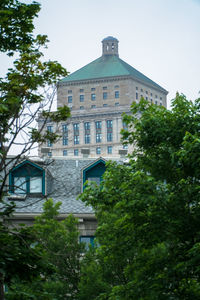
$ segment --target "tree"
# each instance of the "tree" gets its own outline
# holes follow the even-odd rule
[[[44,203],[44,210],[41,216],[37,217],[35,223],[32,228],[29,229],[34,237],[34,248],[40,253],[42,253],[42,261],[44,265],[49,266],[49,270],[52,269],[52,272],[42,273],[31,280],[31,285],[28,281],[16,280],[15,283],[10,285],[8,294],[7,294],[6,299],[12,300],[21,299],[19,300],[39,299],[43,300],[44,299],[77,299],[78,285],[80,277],[80,263],[81,253],[83,250],[83,244],[80,244],[78,239],[79,233],[77,229],[77,220],[71,215],[62,221],[58,221],[59,209],[61,202],[54,204],[51,198]]]
[[[86,299],[90,291],[93,299],[178,299],[200,299],[200,291],[199,246],[200,218],[199,189],[200,171],[199,157],[200,143],[199,135],[200,123],[200,98],[193,103],[187,100],[185,96],[177,94],[172,103],[171,111],[159,106],[153,105],[142,99],[139,104],[134,103],[131,109],[132,115],[123,117],[130,130],[122,132],[125,143],[130,143],[135,146],[128,165],[109,163],[101,186],[96,188],[89,186],[82,195],[81,199],[94,207],[98,221],[97,238],[101,246],[96,250],[94,258],[83,269],[85,276],[81,280],[80,287],[82,291],[80,299]],[[94,274],[94,269],[98,270],[97,283],[100,289],[96,295],[87,284]]]
[[[15,251],[23,251],[23,247],[28,246],[21,242],[19,243],[18,237],[8,227],[4,220],[14,208],[14,204],[9,206],[4,203],[4,198],[7,194],[8,190],[7,180],[9,169],[19,163],[23,156],[29,154],[31,149],[39,142],[43,142],[46,140],[55,141],[59,136],[55,133],[48,132],[45,130],[47,119],[56,122],[67,119],[70,114],[68,107],[64,106],[60,108],[55,112],[51,112],[52,105],[55,93],[57,80],[67,75],[67,71],[56,61],[45,61],[43,57],[42,49],[47,47],[47,36],[43,35],[34,36],[33,33],[34,26],[33,21],[40,9],[40,4],[33,2],[29,4],[23,3],[17,0],[2,0],[0,4],[0,50],[10,56],[17,57],[13,63],[13,67],[9,69],[5,77],[0,79],[0,203],[1,211],[0,234],[0,239],[4,246],[4,251],[1,251],[1,255],[0,260],[2,263],[0,271],[0,281],[1,287],[0,299],[3,299],[2,282],[9,277],[7,266],[8,260],[7,249],[9,253],[9,259],[13,261],[13,264],[17,263],[16,258]],[[13,158],[8,158],[8,154],[11,148],[20,146],[20,152]],[[43,125],[39,131],[34,121],[38,115],[43,117]],[[9,244],[9,240],[14,246],[16,241],[16,249]],[[14,277],[15,273],[9,273]],[[8,245],[3,242],[7,240]]]
[[[1,158],[0,165],[1,175],[0,179],[1,181],[0,198],[2,201],[3,193],[5,189],[8,170],[13,161],[6,158],[11,147],[21,146],[20,152],[15,158],[15,163],[18,163],[19,159],[22,155],[27,155],[37,142],[43,142],[46,140],[54,141],[59,137],[54,133],[45,131],[45,126],[48,119],[57,122],[67,119],[70,114],[68,106],[61,107],[55,112],[51,112],[52,105],[58,80],[67,75],[66,71],[57,61],[44,61],[41,48],[47,47],[47,36],[43,35],[34,36],[33,33],[34,26],[33,21],[40,9],[40,5],[35,2],[29,4],[25,4],[15,0],[2,0],[0,7],[0,31],[1,51],[6,52],[10,55],[14,53],[18,53],[18,57],[13,64],[13,68],[10,68],[5,78],[0,78],[0,152]],[[38,130],[34,121],[38,115],[43,116],[44,120],[42,128]]]

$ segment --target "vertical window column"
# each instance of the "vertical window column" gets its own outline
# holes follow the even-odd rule
[[[74,139],[74,145],[79,144],[79,123],[74,123],[73,125]]]
[[[85,122],[84,125],[85,140],[85,144],[90,144],[91,137],[90,136],[90,122]]]
[[[102,122],[101,121],[97,121],[95,122],[96,134],[96,143],[101,143],[102,141]]]
[[[113,124],[112,120],[107,120],[106,124],[107,126],[107,142],[112,142],[113,140]]]
[[[53,126],[52,125],[48,125],[47,128],[47,132],[52,133],[53,133]],[[49,140],[47,140],[47,147],[52,147],[53,145],[51,141]]]
[[[62,133],[63,145],[68,145],[68,125],[67,124],[63,124],[62,127]]]

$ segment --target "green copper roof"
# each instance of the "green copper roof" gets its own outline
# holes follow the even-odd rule
[[[66,82],[86,80],[103,78],[107,77],[124,76],[130,76],[143,82],[147,84],[149,84],[165,92],[167,92],[167,91],[150,79],[122,60],[116,55],[104,55],[99,58],[95,60],[78,70],[71,74],[67,77],[61,80],[63,81],[60,82]]]

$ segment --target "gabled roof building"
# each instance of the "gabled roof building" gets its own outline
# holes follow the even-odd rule
[[[48,147],[48,155],[52,156],[85,157],[95,158],[101,156],[108,158],[118,158],[123,156],[132,150],[122,145],[120,132],[123,127],[122,112],[130,113],[130,107],[133,101],[139,101],[142,97],[154,104],[166,106],[166,101],[167,91],[156,83],[119,58],[118,47],[118,40],[110,36],[102,40],[102,56],[71,74],[58,83],[57,92],[57,107],[67,104],[71,110],[71,118],[65,123],[60,124],[56,129],[54,124],[50,122],[47,127],[48,130],[58,131],[63,136],[60,140],[52,146],[49,142],[47,145],[41,145],[39,149],[39,155],[42,155],[42,148]]]

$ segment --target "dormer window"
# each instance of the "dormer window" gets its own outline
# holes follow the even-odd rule
[[[91,164],[85,168],[83,170],[83,186],[85,182],[88,181],[89,183],[94,182],[98,185],[100,185],[101,180],[102,182],[102,177],[106,169],[105,162],[106,161],[101,158],[99,158],[99,159]],[[84,187],[83,188],[84,190]]]
[[[45,194],[45,172],[41,167],[36,164],[29,161],[25,161],[17,166],[11,170],[9,175],[10,185],[10,191],[11,193],[20,194]]]

